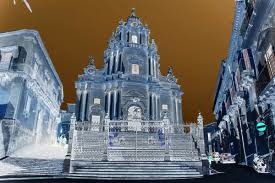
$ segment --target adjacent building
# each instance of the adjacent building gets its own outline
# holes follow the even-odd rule
[[[0,34],[0,157],[6,156],[22,146],[31,143],[51,143],[55,141],[56,135],[57,124],[60,120],[60,105],[63,100],[63,87],[58,75],[40,37],[38,32],[31,30],[20,30],[18,31],[8,32]]]
[[[251,165],[254,154],[263,155],[270,153],[270,157],[275,148],[275,97],[274,83],[275,61],[274,53],[275,53],[275,0],[236,0],[235,14],[228,56],[221,64],[218,76],[213,109],[221,134],[220,152],[230,152],[236,155],[238,162],[247,165]],[[259,130],[260,122],[263,122],[265,127]],[[268,163],[272,164],[271,156]],[[273,164],[275,160],[273,156]]]

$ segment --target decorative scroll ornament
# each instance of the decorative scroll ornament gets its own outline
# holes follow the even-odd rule
[[[167,77],[167,81],[171,83],[176,83],[177,81],[177,80],[173,73],[173,69],[172,66],[169,66],[168,68]]]
[[[134,101],[135,103],[140,101],[141,100],[137,97],[133,97],[132,99],[133,103]]]

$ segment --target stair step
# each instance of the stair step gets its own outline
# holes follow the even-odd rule
[[[152,179],[162,179],[160,178],[168,179],[191,178],[199,178],[203,176],[201,174],[191,175],[184,175],[180,174],[174,175],[169,174],[165,175],[161,174],[156,175],[152,175],[142,174],[142,176],[138,175],[126,175],[128,177],[125,177],[125,175],[96,175],[90,175],[92,176],[80,174],[74,173],[76,174],[71,174],[72,177],[83,177],[100,178],[107,178],[114,179],[112,178],[127,179],[144,179],[148,178]]]
[[[150,164],[152,165],[144,164],[92,164],[90,165],[82,165],[82,167],[120,167],[118,168],[123,167],[152,167],[150,168],[159,167],[168,167],[166,168],[175,167],[187,167],[189,166],[179,165],[158,165]]]
[[[111,169],[113,168],[105,169],[86,169],[78,168],[80,169],[76,169],[75,171],[80,172],[106,172],[110,171],[117,172],[149,172],[147,171],[154,172],[163,172],[163,169],[153,169],[155,170],[149,169]],[[194,169],[179,169],[171,170],[168,169],[164,171],[167,172],[195,172],[198,170]]]
[[[200,175],[200,173],[198,172],[161,172],[157,173],[153,172],[81,172],[80,174],[93,176],[108,175],[106,176],[120,175],[124,175],[128,177],[128,175],[142,175],[140,176],[147,175]],[[79,172],[74,172],[77,173]]]

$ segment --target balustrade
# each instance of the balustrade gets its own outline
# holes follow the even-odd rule
[[[74,156],[71,158],[81,160],[81,159],[101,161],[161,161],[198,160],[198,152],[194,144],[194,137],[196,137],[197,133],[195,129],[196,125],[170,125],[164,121],[135,121],[133,126],[133,121],[115,121],[107,119],[104,126],[96,125],[92,125],[92,123],[86,122],[76,122],[75,127],[75,135],[73,139],[73,146]]]

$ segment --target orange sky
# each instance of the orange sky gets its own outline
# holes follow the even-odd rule
[[[234,0],[122,0],[79,0],[75,1],[71,0],[28,0],[34,12],[30,13],[21,1],[17,0],[17,6],[13,5],[12,0],[0,0],[0,32],[22,29],[35,29],[39,31],[41,36],[58,73],[64,85],[65,103],[70,102],[74,102],[75,95],[74,82],[77,78],[78,74],[82,73],[83,69],[88,63],[88,57],[92,54],[95,58],[96,66],[101,67],[103,63],[103,53],[109,38],[121,19],[126,20],[127,16],[130,15],[131,8],[136,8],[136,14],[141,18],[142,22],[148,24],[151,31],[151,36],[155,41],[159,49],[161,69],[162,73],[166,75],[167,67],[170,65],[174,66],[175,75],[177,76],[184,92],[183,101],[183,113],[185,121],[195,121],[198,112],[201,111],[207,123],[214,120],[212,113],[213,100],[217,74],[221,60],[226,58],[228,49],[234,11]]]

